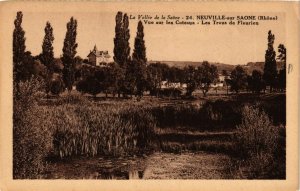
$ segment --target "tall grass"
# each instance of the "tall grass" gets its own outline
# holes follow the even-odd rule
[[[99,154],[110,155],[121,155],[138,152],[140,149],[149,148],[152,138],[154,129],[156,124],[154,119],[151,114],[144,108],[142,106],[136,107],[124,104],[100,105],[102,106],[92,105],[83,105],[78,104],[74,105],[63,105],[54,109],[52,108],[51,114],[53,117],[53,124],[54,128],[53,139],[55,153],[61,157],[80,155],[94,156]]]

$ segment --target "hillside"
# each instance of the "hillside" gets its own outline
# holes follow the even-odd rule
[[[150,61],[147,63],[156,63],[158,62],[166,64],[171,67],[185,68],[183,67],[187,66],[192,66],[197,67],[201,65],[203,63],[201,62],[184,61]],[[218,70],[220,71],[224,70],[231,71],[234,69],[235,65],[226,64],[220,63],[210,63],[212,64],[216,66],[217,66]]]
[[[263,71],[264,66],[264,62],[250,62],[248,63],[244,66],[245,70],[246,68],[248,73],[252,73],[253,70],[256,70]],[[277,70],[279,70],[283,68],[284,64],[281,62],[277,62]]]
[[[166,64],[171,67],[174,67],[183,68],[190,65],[196,67],[200,66],[203,63],[201,62],[183,61],[150,61],[147,63],[156,63],[158,62]],[[248,72],[246,73],[251,74],[253,70],[256,70],[263,71],[264,66],[264,62],[250,62],[245,65],[240,65]],[[226,70],[229,72],[231,72],[236,66],[237,65],[233,65],[221,63],[210,63],[212,64],[216,66],[217,66],[219,72],[223,71],[221,70]],[[281,62],[277,62],[277,68],[278,70],[282,68],[283,67],[283,63]]]

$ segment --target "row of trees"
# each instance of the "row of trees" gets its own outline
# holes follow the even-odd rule
[[[34,56],[31,55],[32,52],[26,51],[25,39],[25,32],[21,26],[23,18],[23,12],[17,12],[17,16],[14,22],[15,28],[13,34],[13,66],[14,86],[16,90],[16,96],[18,91],[20,81],[25,81],[30,79],[33,75],[44,80],[46,85],[46,90],[47,94],[50,91],[53,84],[56,85],[57,79],[65,87],[70,91],[72,88],[75,79],[75,75],[76,51],[77,46],[76,39],[77,31],[76,33],[77,25],[77,21],[72,17],[67,24],[67,30],[64,42],[63,51],[63,55],[61,59],[63,64],[62,77],[60,76],[55,78],[54,72],[57,71],[56,59],[54,58],[53,45],[54,38],[52,25],[47,21],[45,28],[45,35],[43,41],[41,54]],[[53,92],[61,92],[56,90]],[[61,90],[65,89],[60,87]]]
[[[284,66],[279,72],[277,71],[276,54],[276,53],[273,46],[275,40],[275,36],[270,30],[268,33],[268,47],[265,54],[265,63],[264,68],[263,79],[267,86],[270,86],[270,92],[272,92],[274,88],[275,89],[285,89],[286,87],[286,49],[284,45],[280,44],[278,47],[278,52],[280,53],[277,57],[279,61],[283,62]]]
[[[127,15],[119,11],[116,16],[116,22],[114,44],[114,63],[111,64],[112,68],[103,69],[103,71],[97,70],[86,75],[77,75],[85,72],[77,69],[76,64],[84,62],[81,58],[76,57],[78,43],[76,43],[77,29],[77,20],[72,17],[67,24],[67,29],[64,41],[63,52],[61,59],[63,66],[62,72],[54,69],[57,68],[54,56],[53,47],[54,36],[52,25],[48,22],[46,23],[44,40],[43,41],[41,54],[37,56],[31,56],[30,52],[26,51],[25,40],[25,32],[21,26],[23,17],[22,12],[18,12],[15,21],[15,28],[13,36],[13,46],[14,80],[17,90],[19,81],[25,81],[35,74],[31,69],[31,65],[39,65],[39,63],[33,64],[35,62],[41,62],[42,66],[38,71],[42,71],[43,74],[38,76],[45,79],[46,83],[46,92],[59,93],[65,89],[71,91],[76,81],[76,76],[79,81],[78,84],[80,90],[90,92],[89,90],[91,85],[82,85],[91,82],[96,86],[92,91],[97,92],[106,89],[104,84],[109,84],[103,81],[104,79],[109,81],[118,95],[123,94],[123,96],[134,93],[139,96],[141,96],[146,87],[146,64],[147,60],[146,55],[146,50],[144,38],[144,28],[141,20],[138,24],[133,53],[130,57],[130,50],[129,41],[130,37],[129,24],[129,19]],[[109,80],[105,75],[110,74]],[[58,76],[53,73],[59,72]]]
[[[23,16],[22,12],[18,12],[15,22],[15,29],[13,35],[13,49],[14,81],[15,89],[18,90],[18,83],[29,79],[31,75],[35,75],[46,80],[46,93],[51,92],[54,94],[58,94],[65,90],[71,91],[75,83],[78,91],[95,95],[101,92],[110,93],[114,95],[122,96],[134,95],[141,97],[144,91],[149,91],[153,95],[159,95],[161,91],[162,82],[186,84],[186,95],[191,96],[196,89],[201,89],[205,97],[212,84],[218,82],[218,71],[216,66],[212,65],[205,61],[198,67],[188,66],[182,69],[175,67],[170,67],[166,64],[158,63],[147,64],[146,49],[144,38],[144,28],[141,21],[138,22],[137,31],[134,43],[134,47],[132,55],[130,55],[130,46],[129,41],[130,37],[129,24],[129,17],[121,12],[117,12],[116,19],[114,45],[114,62],[103,68],[91,66],[87,64],[82,64],[84,60],[77,56],[76,57],[78,44],[76,43],[77,29],[77,20],[72,17],[67,24],[67,29],[64,41],[61,60],[63,66],[60,70],[54,57],[53,48],[54,35],[52,25],[47,21],[45,28],[45,34],[42,45],[42,53],[36,56],[32,56],[30,52],[26,51],[25,40],[25,32],[21,26]],[[253,92],[258,93],[270,86],[270,91],[277,89],[285,90],[286,78],[286,49],[284,45],[280,44],[278,48],[279,55],[277,59],[284,63],[284,68],[277,73],[276,54],[273,47],[275,37],[269,30],[268,37],[268,46],[265,56],[265,60],[264,73],[254,70],[251,76],[248,75],[242,66],[238,66],[230,73],[227,71],[223,71],[226,86],[237,93],[243,89],[247,89]]]
[[[127,94],[141,96],[144,91],[149,91],[151,95],[155,95],[158,96],[162,91],[161,87],[164,81],[169,83],[165,85],[172,87],[172,83],[187,83],[187,95],[191,96],[193,91],[198,87],[202,89],[205,96],[210,87],[210,85],[218,80],[218,72],[216,67],[205,61],[202,65],[196,68],[191,66],[186,67],[182,69],[174,67],[169,67],[168,65],[160,63],[154,63],[147,65],[140,61],[135,64],[133,59],[133,64],[129,65],[125,70],[126,71],[125,76],[122,76],[124,69],[115,63],[109,64],[109,67],[96,67],[88,65],[84,65],[81,69],[81,79],[77,84],[77,90],[78,90],[84,93],[88,93],[95,95],[101,92],[117,94],[121,88],[123,86]],[[119,80],[125,80],[122,82]]]

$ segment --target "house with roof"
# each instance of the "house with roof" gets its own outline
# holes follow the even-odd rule
[[[110,61],[111,56],[109,55],[108,51],[98,51],[97,47],[95,46],[97,45],[95,45],[93,50],[90,50],[90,52],[87,57],[88,57],[88,60],[91,65],[105,67],[103,66],[107,66],[107,65]]]

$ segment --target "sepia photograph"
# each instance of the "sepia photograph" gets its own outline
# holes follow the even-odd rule
[[[119,3],[99,2],[80,9],[85,4],[58,3],[46,4],[41,10],[28,6],[14,6],[7,14],[10,19],[5,21],[5,25],[11,27],[4,32],[10,37],[7,52],[11,55],[6,63],[11,68],[10,83],[11,99],[11,127],[7,127],[11,133],[11,181],[26,180],[216,180],[287,180],[287,147],[288,127],[297,133],[298,119],[289,119],[288,111],[299,111],[294,109],[288,110],[292,103],[297,108],[298,98],[293,103],[286,101],[292,97],[288,93],[298,88],[297,76],[293,78],[293,82],[287,80],[289,75],[298,75],[299,55],[291,57],[294,51],[299,52],[299,42],[297,49],[290,50],[289,38],[299,35],[290,36],[288,6],[280,11],[253,11],[249,12],[236,10],[228,11],[185,9],[157,9],[153,5],[139,10]],[[6,69],[2,62],[1,70]],[[61,5],[65,7],[55,9]]]

